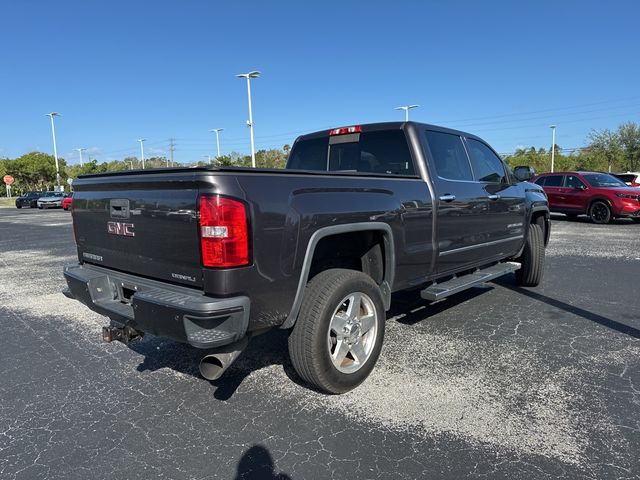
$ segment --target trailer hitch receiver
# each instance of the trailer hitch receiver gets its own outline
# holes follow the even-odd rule
[[[129,342],[143,339],[144,333],[129,326],[120,327],[112,326],[106,326],[102,328],[102,337],[104,343],[109,343],[115,341],[119,341],[127,345]]]

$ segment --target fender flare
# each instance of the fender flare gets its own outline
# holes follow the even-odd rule
[[[383,297],[383,302],[386,311],[390,308],[391,298],[391,289],[395,276],[395,247],[392,230],[388,224],[381,222],[363,222],[361,223],[343,224],[324,227],[319,229],[313,233],[308,243],[293,304],[290,312],[287,318],[281,326],[284,329],[292,327],[296,320],[300,310],[316,247],[320,240],[328,236],[344,233],[364,231],[379,231],[383,232],[383,236],[385,256],[385,271],[384,278],[380,286]]]

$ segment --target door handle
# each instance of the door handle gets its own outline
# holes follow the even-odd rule
[[[493,201],[498,200],[501,198],[500,195],[496,194],[490,194],[492,195],[488,195],[488,199]]]
[[[446,194],[439,197],[439,200],[445,202],[450,202],[455,200],[457,196],[449,194]]]

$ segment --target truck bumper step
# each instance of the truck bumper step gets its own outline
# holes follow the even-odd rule
[[[440,283],[434,284],[421,291],[421,297],[426,300],[431,301],[437,301],[477,285],[494,279],[517,270],[521,267],[521,264],[516,262],[503,262],[476,271],[462,276],[454,277],[453,279]]]

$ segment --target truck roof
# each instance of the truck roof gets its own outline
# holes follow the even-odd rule
[[[383,122],[363,124],[354,124],[360,126],[363,132],[370,132],[386,130],[403,130],[410,126],[424,128],[430,130],[439,131],[445,133],[449,133],[479,140],[482,140],[475,135],[466,132],[431,124],[411,121],[407,122],[403,121],[396,121],[394,122]],[[328,136],[332,129],[327,129],[319,131],[313,132],[307,134],[301,135],[295,140],[298,141],[319,138],[324,136]],[[338,125],[335,128],[342,126]]]

